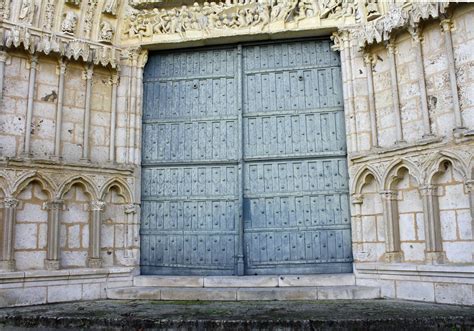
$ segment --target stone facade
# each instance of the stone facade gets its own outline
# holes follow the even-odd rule
[[[244,41],[331,35],[341,57],[350,179],[354,270],[357,284],[379,286],[386,297],[449,303],[474,304],[474,28],[474,5],[465,3],[378,3],[374,1],[327,1],[259,2],[199,3],[188,7],[176,6],[173,1],[65,0],[0,0],[0,198],[3,202],[0,211],[0,306],[104,298],[107,287],[131,286],[133,276],[139,273],[139,241],[142,79],[148,48],[165,49]]]

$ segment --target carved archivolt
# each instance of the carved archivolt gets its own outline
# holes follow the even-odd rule
[[[208,34],[211,30],[228,29],[242,29],[255,27],[261,30],[265,30],[270,25],[274,23],[284,24],[290,22],[297,23],[301,20],[314,17],[321,19],[330,18],[334,19],[346,16],[353,16],[355,11],[354,2],[338,0],[324,0],[320,1],[310,0],[239,0],[232,3],[228,1],[224,2],[205,2],[201,4],[195,3],[191,7],[183,6],[179,8],[161,9],[155,8],[151,10],[147,9],[130,14],[124,24],[123,35],[129,39],[150,37],[155,34],[182,34],[188,31],[202,31]]]

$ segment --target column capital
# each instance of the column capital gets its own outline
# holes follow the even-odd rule
[[[412,38],[412,41],[414,44],[418,44],[422,42],[423,40],[423,36],[420,28],[419,25],[415,24],[417,25],[409,26],[408,29],[407,29],[410,34]]]
[[[118,71],[116,72],[115,72],[111,75],[110,82],[111,85],[118,85],[120,81],[120,75]]]
[[[0,62],[6,62],[8,58],[9,55],[8,54],[6,51],[0,51]]]
[[[64,203],[64,201],[59,199],[55,199],[47,202],[45,204],[46,209],[51,210],[61,210]]]
[[[67,62],[64,58],[60,58],[58,61],[58,73],[62,75],[64,75],[66,73],[67,67]]]
[[[358,204],[362,204],[363,202],[363,198],[364,198],[362,194],[354,194],[351,196],[351,200],[352,204],[356,205]]]
[[[453,31],[454,29],[454,23],[452,19],[448,18],[445,18],[441,20],[440,23],[441,30],[443,33]]]
[[[370,64],[371,66],[374,62],[375,58],[370,52],[364,51],[364,55],[363,56],[365,65],[366,64]]]
[[[93,64],[90,64],[84,69],[82,78],[85,80],[92,80],[93,76],[94,67]]]
[[[391,54],[396,54],[397,52],[397,48],[395,43],[393,42],[395,41],[390,40],[390,41],[385,44],[387,45],[385,45],[390,55]]]
[[[384,190],[386,191],[381,191],[380,194],[382,198],[382,199],[387,200],[397,200],[398,198],[398,191],[396,190]]]
[[[103,211],[105,208],[105,202],[98,200],[92,200],[90,204],[92,212],[93,211]]]
[[[16,199],[12,197],[5,197],[3,203],[5,208],[16,208],[18,206],[19,200]]]
[[[36,70],[39,62],[39,58],[38,55],[34,54],[32,55],[30,55],[28,59],[29,61],[27,63],[27,68],[32,70]]]
[[[474,180],[467,180],[465,183],[465,185],[467,192],[474,192]]]
[[[438,187],[434,185],[424,185],[426,186],[421,186],[419,189],[422,196],[437,196],[438,194]]]
[[[137,213],[137,205],[133,204],[126,204],[128,205],[124,205],[124,213],[127,214],[133,214]]]
[[[332,34],[331,39],[334,44],[331,48],[334,50],[339,51],[345,50],[344,49],[349,47],[349,42],[350,40],[349,35],[350,35],[349,31],[345,30],[338,30]]]

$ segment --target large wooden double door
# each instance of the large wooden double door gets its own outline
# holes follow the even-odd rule
[[[155,53],[150,55],[144,74],[141,237],[141,266],[143,274],[208,275],[318,273],[352,272],[351,243],[343,104],[340,62],[338,55],[332,51],[328,40],[310,40]]]

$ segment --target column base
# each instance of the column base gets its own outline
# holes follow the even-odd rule
[[[15,264],[16,266],[15,260],[3,260],[1,261],[0,262],[0,269],[1,271],[10,272],[15,271]]]
[[[432,264],[435,265],[440,264],[444,264],[446,260],[446,257],[445,252],[425,252],[425,259],[428,264]]]
[[[384,254],[384,258],[387,263],[399,263],[403,261],[403,252],[387,252]]]
[[[100,258],[89,258],[88,263],[88,267],[91,268],[101,268],[102,266],[102,259]]]
[[[44,263],[47,270],[58,270],[60,269],[60,265],[59,260],[51,260],[45,259]]]
[[[91,160],[88,158],[80,158],[79,160],[84,163],[91,163]]]

